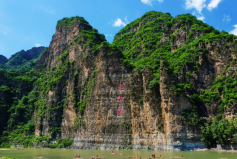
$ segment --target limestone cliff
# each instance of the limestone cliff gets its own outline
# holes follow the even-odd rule
[[[103,148],[108,147],[116,147],[128,145],[138,148],[144,148],[163,149],[167,150],[176,148],[181,149],[185,148],[206,147],[200,140],[201,136],[199,125],[225,110],[225,116],[233,116],[236,112],[236,105],[228,109],[223,110],[211,96],[212,104],[203,98],[215,83],[217,77],[234,75],[236,66],[236,37],[218,31],[199,21],[191,15],[179,16],[174,18],[167,14],[151,12],[128,25],[117,34],[112,45],[106,42],[104,35],[99,34],[97,30],[93,28],[82,17],[65,18],[58,22],[56,30],[49,47],[38,61],[37,67],[45,69],[45,74],[35,85],[34,91],[40,92],[39,99],[36,104],[33,120],[36,125],[35,136],[43,135],[55,138],[69,138],[74,139],[74,147],[82,148],[97,147]],[[219,37],[223,34],[224,39]]]

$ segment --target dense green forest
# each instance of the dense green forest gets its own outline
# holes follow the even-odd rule
[[[237,100],[237,73],[227,74],[236,63],[236,58],[229,55],[232,53],[237,53],[237,37],[224,31],[220,31],[197,19],[190,14],[180,15],[174,18],[168,13],[164,13],[151,11],[127,25],[120,31],[116,35],[113,43],[109,44],[105,39],[104,35],[98,33],[98,31],[90,26],[88,22],[81,17],[64,18],[58,22],[57,28],[69,31],[74,22],[79,19],[87,28],[81,31],[79,36],[75,37],[71,43],[80,44],[82,38],[87,38],[87,43],[83,45],[83,49],[90,45],[92,56],[98,55],[101,49],[105,49],[112,50],[111,53],[116,52],[121,57],[121,61],[126,68],[142,72],[145,68],[152,71],[152,78],[148,84],[150,89],[155,89],[159,87],[160,77],[161,61],[167,64],[165,68],[174,80],[167,84],[170,90],[174,90],[176,95],[187,93],[192,105],[192,109],[183,110],[181,121],[186,122],[187,125],[199,127],[203,136],[202,140],[210,147],[219,144],[227,144],[235,142],[237,130],[237,120],[225,118],[225,110],[236,108]],[[35,137],[35,123],[31,120],[36,109],[39,117],[44,117],[47,112],[58,115],[62,119],[63,106],[67,104],[67,99],[60,97],[61,101],[57,106],[53,108],[47,107],[45,100],[46,94],[52,86],[62,86],[67,79],[63,78],[74,65],[68,59],[69,48],[66,48],[61,56],[57,57],[63,65],[51,68],[47,73],[45,69],[48,66],[37,63],[40,57],[23,64],[17,67],[17,71],[11,71],[6,67],[0,70],[0,127],[0,147],[10,147],[10,145],[24,145],[25,147],[37,145],[54,148],[59,147],[68,147],[73,143],[73,139],[68,139],[62,140],[59,135],[57,144],[50,144],[50,140],[60,131],[60,124],[51,128],[52,136],[43,136]],[[198,61],[200,56],[204,57],[208,62],[212,62],[209,56],[208,48],[200,46],[204,45],[207,46],[211,44],[220,45],[215,51],[222,55],[227,57],[225,70],[220,77],[216,77],[207,87],[202,87],[199,92],[192,83],[195,81],[194,75],[199,73],[200,65]],[[202,108],[207,105],[216,105],[217,108],[212,113],[216,115],[210,120],[205,120],[206,112]],[[188,33],[188,38],[183,46],[178,46],[175,42],[183,32]],[[77,102],[78,112],[83,113],[87,98]],[[176,77],[185,72],[182,82]],[[86,95],[90,93],[90,89],[83,91]],[[96,67],[93,74],[89,75],[93,78],[96,71]],[[94,81],[93,80],[88,84],[92,86]],[[164,33],[168,37],[164,40]],[[44,53],[50,53],[47,49]],[[212,70],[207,74],[213,74]],[[109,58],[110,54],[105,55]],[[88,57],[82,57],[86,60]],[[139,30],[134,29],[139,27]],[[75,78],[76,76],[68,78]],[[198,37],[195,36],[199,33]]]

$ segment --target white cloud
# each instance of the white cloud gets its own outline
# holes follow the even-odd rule
[[[41,44],[35,43],[35,46],[38,47],[43,46]]]
[[[185,4],[185,8],[187,9],[191,9],[194,8],[201,14],[202,9],[206,7],[206,3],[205,5],[206,0],[186,0]]]
[[[195,10],[192,14],[192,15],[197,17],[198,20],[200,20],[204,21],[205,18],[203,14],[201,13],[196,13]]]
[[[114,36],[111,34],[105,34],[105,36]]]
[[[230,30],[230,34],[232,34],[237,35],[237,24],[233,26],[235,27],[235,29],[231,31]]]
[[[126,15],[125,20],[126,25],[127,24],[130,23],[130,21],[129,23]]]
[[[152,1],[154,0],[141,0],[141,2],[147,4],[148,5],[152,5]]]
[[[155,0],[141,0],[142,3],[152,6],[152,2]],[[160,3],[164,1],[162,0],[156,0]]]
[[[206,18],[204,16],[198,16],[197,19],[202,21]]]
[[[223,21],[229,23],[227,22],[231,21],[231,19],[229,15],[224,15]]]
[[[218,4],[223,0],[210,0],[212,1],[208,4],[207,9],[210,11],[218,6]]]
[[[122,26],[120,25],[126,26],[126,24],[119,18],[114,22],[113,26],[118,27]]]

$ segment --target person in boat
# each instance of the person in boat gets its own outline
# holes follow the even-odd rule
[[[148,159],[151,159],[150,155]]]
[[[123,155],[123,152],[121,150],[121,155]]]
[[[136,154],[136,157],[138,157],[138,154]]]
[[[94,159],[94,156],[92,156],[92,159]]]
[[[77,154],[75,154],[75,158],[77,158]]]
[[[138,158],[141,159],[141,156]]]
[[[161,153],[160,156],[161,158]]]
[[[181,153],[181,157],[183,158],[183,153]]]
[[[153,153],[152,156],[151,154],[152,158],[154,158]]]
[[[153,154],[153,158],[155,158],[155,154]]]
[[[113,149],[112,152],[113,154]]]

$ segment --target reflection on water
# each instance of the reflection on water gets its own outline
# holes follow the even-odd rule
[[[139,158],[141,156],[142,159],[147,158],[153,154],[157,154],[156,155],[157,158],[160,154],[162,155],[162,159],[168,159],[175,156],[180,157],[182,152],[178,152],[156,151],[147,151],[143,150],[139,151],[135,150],[123,150],[123,156],[120,155],[120,151],[116,150],[114,155],[110,153],[113,151],[111,150],[83,150],[71,149],[67,150],[59,149],[25,149],[21,150],[0,150],[0,155],[7,155],[11,157],[17,157],[20,159],[38,159],[39,156],[43,156],[43,159],[74,159],[75,155],[76,154],[81,156],[81,158],[88,159],[89,159],[93,156],[99,155],[99,158],[102,154],[106,159],[125,159],[125,157],[132,156],[138,154]],[[207,152],[198,152],[184,151],[183,153],[185,159],[219,159],[223,158],[232,159],[237,159],[237,154],[235,153],[224,153],[205,151]]]

